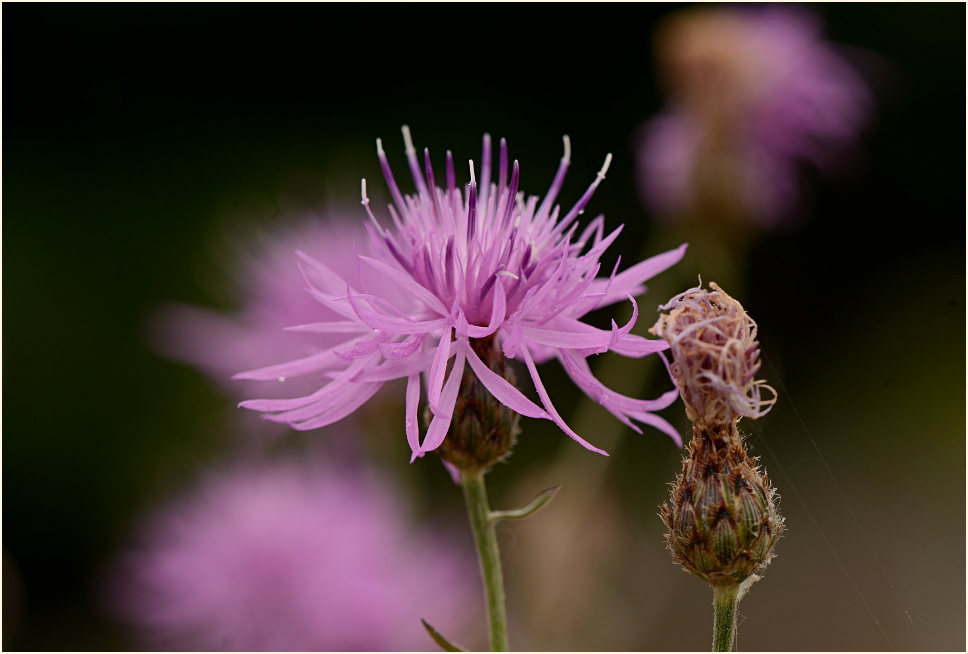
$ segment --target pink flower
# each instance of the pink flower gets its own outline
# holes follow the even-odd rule
[[[634,420],[660,428],[679,442],[674,428],[652,412],[670,405],[677,395],[673,390],[654,400],[633,399],[606,389],[590,372],[587,357],[610,350],[638,358],[668,348],[663,340],[649,340],[630,333],[638,314],[632,295],[644,292],[643,282],[677,262],[684,255],[684,246],[600,278],[600,257],[622,229],[605,234],[602,215],[579,232],[577,219],[604,177],[610,158],[575,206],[563,216],[555,202],[569,164],[570,148],[568,137],[560,167],[544,200],[519,192],[520,173],[517,161],[509,168],[505,141],[501,140],[497,182],[491,182],[491,139],[485,134],[479,187],[471,163],[470,182],[463,191],[457,187],[452,155],[447,152],[446,187],[437,187],[427,149],[422,167],[405,127],[406,155],[417,192],[404,196],[398,188],[379,139],[378,155],[393,202],[382,225],[370,210],[364,184],[363,202],[372,221],[369,228],[372,256],[358,255],[360,271],[376,273],[397,286],[391,294],[367,284],[366,274],[349,278],[306,252],[300,252],[300,264],[309,293],[325,308],[340,315],[340,320],[319,320],[290,328],[329,340],[336,333],[347,339],[338,346],[321,345],[316,354],[235,375],[237,379],[269,380],[311,375],[328,379],[316,392],[286,400],[259,399],[243,402],[241,406],[265,413],[267,418],[304,430],[328,425],[354,412],[390,379],[407,378],[405,431],[415,459],[439,447],[448,433],[464,368],[468,367],[496,399],[520,415],[551,420],[584,447],[602,453],[567,426],[555,408],[535,364],[556,357],[576,384],[622,421],[637,430]],[[477,339],[497,339],[506,357],[524,362],[541,403],[540,407],[482,361],[471,345]],[[589,311],[626,299],[633,302],[633,316],[627,325],[601,330],[580,321]],[[421,442],[418,427],[418,401],[424,388],[433,418]]]
[[[680,11],[661,28],[656,38],[657,59],[672,95],[670,106],[647,125],[639,152],[640,185],[648,204],[663,218],[704,207],[713,196],[719,207],[737,202],[760,227],[773,227],[791,218],[802,197],[799,167],[804,161],[830,174],[858,144],[858,135],[873,116],[873,99],[866,83],[835,46],[823,40],[820,20],[804,8],[772,7],[764,9],[715,8]]]
[[[231,376],[241,368],[254,368],[285,359],[303,356],[341,343],[341,334],[321,335],[315,343],[307,343],[303,334],[285,330],[290,326],[322,319],[336,319],[339,314],[323,306],[305,291],[294,253],[299,249],[321,260],[342,275],[352,277],[357,269],[357,244],[366,245],[366,231],[362,221],[346,219],[346,211],[334,211],[328,219],[307,218],[282,224],[265,233],[254,233],[240,239],[233,247],[239,251],[225,268],[231,283],[232,298],[239,307],[233,314],[177,303],[164,306],[152,315],[149,322],[150,338],[156,350],[170,358],[197,367],[234,395],[278,394],[281,386],[277,380],[240,384],[231,382]],[[296,380],[304,393],[312,392],[314,381]]]
[[[434,646],[419,620],[424,618],[446,633],[460,631],[476,599],[473,559],[438,530],[431,535],[416,530],[397,494],[371,477],[315,463],[311,465],[286,463],[240,465],[210,474],[188,495],[151,517],[141,530],[140,547],[124,554],[112,576],[109,598],[115,616],[135,626],[146,644],[169,650],[425,650]]]

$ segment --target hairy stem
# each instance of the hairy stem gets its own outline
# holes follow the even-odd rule
[[[461,482],[466,505],[475,539],[484,586],[490,637],[491,651],[509,651],[505,597],[502,570],[495,526],[488,503],[483,470],[478,469],[468,470],[461,471]]]
[[[717,652],[732,651],[736,631],[735,627],[739,585],[732,584],[713,587],[714,623],[714,633],[712,651]]]

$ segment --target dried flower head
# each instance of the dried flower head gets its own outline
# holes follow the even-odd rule
[[[761,365],[756,323],[748,315],[741,304],[727,294],[713,281],[710,292],[698,287],[685,291],[660,308],[670,312],[662,315],[650,331],[669,342],[672,359],[670,372],[680,391],[690,421],[696,424],[725,425],[740,417],[758,418],[767,413],[776,400],[776,392],[762,380],[754,380]],[[768,390],[773,395],[768,400],[762,397],[762,390]]]
[[[324,262],[300,251],[300,264],[309,293],[323,306],[341,315],[339,319],[294,326],[308,336],[341,334],[345,340],[336,346],[322,345],[310,356],[235,375],[239,379],[273,380],[312,375],[327,381],[310,395],[283,400],[260,399],[243,402],[241,406],[265,413],[267,418],[304,430],[328,425],[354,412],[388,380],[407,378],[405,431],[415,459],[438,448],[448,436],[465,374],[473,375],[490,396],[513,413],[551,420],[584,447],[604,454],[569,428],[554,407],[535,364],[556,357],[574,382],[622,421],[638,431],[632,420],[655,426],[678,440],[675,429],[652,412],[674,402],[674,391],[654,400],[639,400],[612,392],[592,376],[586,357],[609,350],[636,358],[668,348],[664,341],[645,339],[630,333],[638,313],[632,296],[644,291],[643,282],[680,260],[684,246],[599,278],[600,258],[622,228],[605,235],[602,215],[578,233],[578,219],[605,175],[610,157],[583,196],[564,216],[555,202],[570,162],[570,144],[565,137],[565,154],[544,200],[519,192],[520,170],[516,161],[509,167],[505,141],[501,140],[496,183],[491,182],[492,159],[490,137],[484,136],[480,185],[471,162],[470,181],[463,190],[457,186],[452,154],[447,153],[444,187],[437,186],[428,150],[420,163],[407,128],[403,128],[406,157],[417,192],[406,196],[400,192],[379,139],[376,150],[393,203],[388,207],[390,220],[379,221],[370,210],[364,179],[363,202],[370,217],[369,231],[372,256],[358,255],[358,270],[375,272],[398,288],[389,293],[366,284],[365,277],[340,275]],[[633,316],[627,325],[601,330],[580,321],[589,311],[627,299],[633,302]],[[527,398],[501,371],[503,357],[520,360],[526,368],[542,406]],[[418,425],[418,403],[425,388],[431,419],[422,441]],[[501,347],[481,347],[480,340],[492,339]]]

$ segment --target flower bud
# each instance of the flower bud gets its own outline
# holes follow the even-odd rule
[[[437,451],[441,458],[460,469],[485,469],[506,457],[511,451],[519,431],[519,415],[499,401],[487,390],[468,367],[464,373],[461,380],[453,417],[447,436]],[[483,339],[471,339],[470,344],[480,359],[491,369],[513,385],[515,381],[513,372],[508,366],[495,338],[491,336]]]
[[[740,583],[752,575],[761,573],[773,556],[772,547],[783,531],[784,520],[776,511],[776,492],[757,465],[757,459],[748,456],[734,421],[730,425],[712,428],[696,426],[689,447],[689,456],[684,460],[682,472],[673,486],[671,502],[661,506],[661,517],[669,530],[666,539],[675,561],[686,570],[714,586]]]

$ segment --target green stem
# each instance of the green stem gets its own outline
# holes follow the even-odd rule
[[[483,470],[461,470],[461,480],[465,501],[477,547],[484,587],[490,633],[491,651],[509,651],[506,610],[502,571],[494,521],[489,508]]]
[[[733,584],[713,587],[714,599],[714,634],[712,651],[719,652],[731,652],[736,632],[736,616],[739,584]]]

